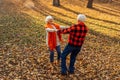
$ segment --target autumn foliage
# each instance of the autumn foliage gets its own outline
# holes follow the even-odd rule
[[[120,2],[117,0],[113,0],[113,2],[111,3],[102,3],[97,0],[94,3],[94,7],[95,8],[91,9],[86,8],[87,0],[61,0],[61,5],[60,7],[56,7],[52,6],[52,1],[48,0],[27,0],[27,2],[24,1],[26,0],[1,0],[0,5],[0,80],[119,80],[120,78],[120,13]],[[76,17],[79,13],[83,13],[87,16],[87,20],[86,23],[89,29],[86,39],[81,51],[78,56],[77,59],[75,66],[76,66],[75,74],[71,75],[63,76],[60,75],[60,66],[55,64],[53,67],[54,71],[50,71],[49,60],[49,52],[47,47],[45,43],[45,39],[44,20],[47,15],[52,15],[54,18],[56,23],[58,23],[62,25],[69,26],[76,23]],[[67,43],[67,35],[63,35],[65,42],[61,43],[62,51]],[[69,64],[69,57],[67,57],[67,64]],[[55,53],[55,57],[56,59],[56,55]]]

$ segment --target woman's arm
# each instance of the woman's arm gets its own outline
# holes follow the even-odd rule
[[[49,32],[54,32],[58,30],[56,29],[46,28],[46,31]]]

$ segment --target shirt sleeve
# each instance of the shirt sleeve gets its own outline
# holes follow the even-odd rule
[[[46,27],[46,31],[49,32],[55,32],[55,29],[47,28]]]

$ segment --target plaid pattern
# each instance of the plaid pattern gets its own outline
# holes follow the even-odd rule
[[[83,43],[87,32],[88,30],[86,26],[83,22],[79,22],[78,24],[74,25],[69,28],[57,31],[64,34],[68,33],[69,35],[69,39],[68,44],[73,46],[77,46],[75,47],[79,46],[77,47],[82,46]]]

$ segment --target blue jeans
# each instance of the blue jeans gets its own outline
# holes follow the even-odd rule
[[[56,46],[56,50],[58,55],[57,58],[57,60],[60,60],[61,52],[61,50],[60,45],[58,46]],[[54,62],[54,50],[50,50],[50,62]]]
[[[61,55],[61,73],[66,74],[67,72],[66,61],[66,57],[67,57],[69,53],[71,53],[70,58],[69,72],[71,73],[74,72],[74,62],[75,64],[77,54],[80,52],[81,48],[82,47],[75,47],[68,44],[65,48],[62,54]]]

